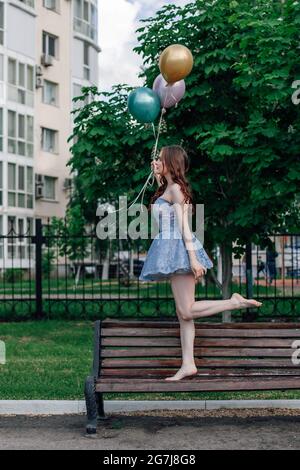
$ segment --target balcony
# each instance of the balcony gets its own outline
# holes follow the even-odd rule
[[[94,42],[97,43],[98,38],[98,34],[97,27],[94,26],[82,19],[78,18],[75,17],[74,20],[73,25],[74,31],[75,31],[90,39]]]
[[[7,84],[7,96],[9,101],[12,101],[30,107],[34,107],[34,94],[32,91],[17,87],[17,86],[11,84]]]

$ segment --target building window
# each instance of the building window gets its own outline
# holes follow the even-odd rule
[[[55,58],[57,58],[58,54],[58,38],[55,36],[48,33],[44,31],[43,34],[43,42],[42,49],[43,47],[43,52],[45,55],[49,55]]]
[[[74,15],[74,30],[88,37],[97,43],[97,22],[98,24],[97,15],[97,6],[90,1],[84,0],[75,0]]]
[[[56,200],[56,178],[52,177],[45,176],[44,179],[44,183],[45,187],[44,188],[45,190],[44,195],[45,199],[54,200]]]
[[[57,12],[59,12],[59,0],[43,0],[43,6],[48,9]]]
[[[42,148],[45,152],[56,153],[57,153],[58,141],[58,131],[46,128],[42,128]]]
[[[26,105],[32,107],[34,106],[34,71],[33,66],[19,62],[15,59],[9,58],[8,61],[8,99],[11,101]]]
[[[0,5],[0,45],[3,45],[4,43],[4,4],[1,0]]]
[[[33,218],[25,218],[12,216],[8,216],[8,233],[13,234],[17,234],[19,237],[18,238],[14,237],[9,238],[7,242],[7,254],[9,259],[15,260],[19,259],[20,260],[31,258],[34,248],[30,241],[30,235],[33,235],[32,230]],[[26,238],[21,236],[26,235]]]
[[[12,163],[8,163],[8,206],[13,207],[25,208],[29,209],[33,209],[33,169],[32,167],[17,165]]]
[[[36,7],[35,6],[35,4],[34,0],[19,0],[19,1],[32,8]]]
[[[58,103],[58,86],[56,83],[48,81],[49,80],[44,80],[43,91],[43,103],[53,105],[57,105]]]
[[[33,157],[33,118],[32,116],[20,114],[14,111],[8,110],[8,152],[12,154],[16,154],[22,156]]]
[[[90,66],[89,53],[90,47],[88,43],[84,42],[83,49],[83,65],[84,69],[83,73],[84,79],[89,80],[90,80]]]

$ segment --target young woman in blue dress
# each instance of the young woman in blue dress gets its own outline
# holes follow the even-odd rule
[[[163,274],[157,269],[159,276],[155,277],[155,270],[157,265],[153,264],[153,257],[149,251],[140,278],[141,280],[170,279],[172,291],[174,297],[178,319],[180,323],[180,332],[182,351],[182,365],[175,375],[164,380],[175,381],[197,374],[197,369],[194,357],[195,323],[193,319],[208,317],[226,311],[255,307],[259,307],[263,304],[253,299],[247,299],[235,292],[230,299],[222,300],[207,300],[195,301],[195,284],[206,273],[207,268],[211,268],[212,264],[200,242],[191,232],[188,221],[188,208],[192,201],[192,195],[189,184],[185,176],[189,166],[189,159],[183,148],[179,146],[169,146],[162,148],[157,159],[150,163],[159,187],[151,200],[151,205],[157,200],[172,207],[182,237],[181,241],[182,245],[176,246],[176,251],[167,262],[172,266],[173,259],[184,259],[180,252],[181,246],[185,248],[186,264],[179,269],[173,268]],[[168,250],[162,245],[163,252],[157,258],[157,264]],[[194,245],[190,243],[188,242],[194,239]],[[166,244],[172,240],[164,240]],[[153,249],[157,253],[157,246]],[[191,246],[197,247],[191,250]],[[147,269],[150,265],[152,270]]]

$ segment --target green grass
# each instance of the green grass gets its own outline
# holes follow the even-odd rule
[[[40,322],[14,323],[0,324],[0,340],[5,341],[7,350],[7,365],[0,365],[0,399],[30,400],[37,399],[83,399],[83,389],[85,377],[90,373],[93,351],[93,324],[89,322],[44,321]],[[276,392],[243,392],[209,393],[149,393],[145,394],[129,393],[104,394],[105,399],[157,400],[162,399],[197,399],[201,400],[208,399],[300,399],[300,390],[298,391]]]
[[[124,286],[114,279],[106,281],[101,281],[88,278],[83,281],[81,280],[76,287],[73,279],[43,280],[43,292],[45,296],[50,295],[62,294],[71,296],[87,294],[93,294],[97,296],[104,294],[120,295],[126,297],[129,295],[154,297],[159,296],[165,297],[172,296],[171,286],[169,282],[151,282],[144,284],[134,281],[128,286]],[[24,281],[11,283],[0,281],[0,295],[6,296],[17,295],[29,296],[35,294],[35,281],[23,280]],[[205,295],[212,298],[221,296],[221,294],[214,284],[208,283],[207,287],[203,287],[199,282],[196,287],[196,295],[200,296]],[[255,284],[254,289],[255,296],[266,296],[274,297],[275,291],[274,285],[266,287]],[[241,284],[241,294],[246,295],[246,284]],[[233,292],[239,292],[239,286],[235,283],[232,284]],[[283,295],[283,290],[277,287],[276,294],[279,297]],[[296,293],[296,287],[293,292]]]

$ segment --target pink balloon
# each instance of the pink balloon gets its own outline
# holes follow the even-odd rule
[[[165,108],[170,108],[177,104],[183,97],[185,93],[186,89],[185,81],[181,80],[172,84],[168,84],[168,83],[161,74],[156,77],[153,86],[153,90],[158,93],[160,98],[162,107]]]

